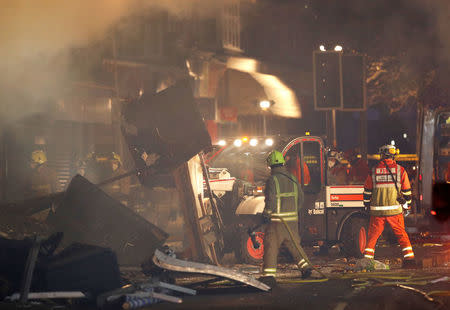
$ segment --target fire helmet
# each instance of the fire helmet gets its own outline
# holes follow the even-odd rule
[[[382,158],[392,158],[399,154],[399,149],[397,149],[394,145],[388,144],[386,145],[384,145],[379,148],[378,152]]]
[[[283,165],[285,164],[285,160],[282,153],[276,150],[274,150],[270,152],[266,160],[267,161],[267,165],[271,167],[275,165]]]
[[[31,156],[31,160],[32,162],[40,165],[46,162],[47,162],[47,158],[45,152],[41,150],[36,150],[32,152]]]

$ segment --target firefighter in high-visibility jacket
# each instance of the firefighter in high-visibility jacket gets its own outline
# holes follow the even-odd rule
[[[264,277],[275,277],[277,270],[277,260],[280,247],[285,244],[301,271],[304,278],[309,277],[312,271],[308,258],[303,256],[299,253],[300,243],[300,239],[298,227],[298,209],[302,206],[304,198],[302,189],[295,176],[288,172],[284,166],[285,160],[281,152],[275,150],[270,153],[267,159],[267,163],[271,170],[271,176],[266,180],[265,191],[265,207],[263,215],[267,224],[264,239],[264,244],[263,271]],[[290,236],[289,232],[285,224],[290,228],[294,241]],[[280,219],[283,218],[285,225]]]
[[[375,246],[379,237],[383,232],[385,223],[388,222],[396,236],[401,247],[403,256],[403,268],[416,268],[413,250],[408,236],[405,229],[403,213],[403,209],[409,209],[411,204],[412,196],[411,187],[407,173],[403,167],[397,164],[394,159],[397,151],[394,145],[385,145],[379,148],[380,162],[372,170],[365,181],[364,190],[364,203],[366,207],[370,212],[370,219],[368,235],[368,241],[364,253],[365,258],[374,259]]]

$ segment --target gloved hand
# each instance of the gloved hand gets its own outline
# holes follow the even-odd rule
[[[398,198],[397,196],[397,202],[398,200],[399,204],[403,206],[407,201],[406,200],[403,196],[399,196]]]

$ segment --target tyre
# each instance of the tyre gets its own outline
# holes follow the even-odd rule
[[[255,231],[255,240],[260,244],[259,248],[255,248],[251,239],[247,232],[241,232],[239,256],[242,263],[253,264],[258,264],[263,261],[264,251],[264,243],[263,245],[264,237],[264,232],[260,231]]]
[[[364,218],[355,216],[350,218],[345,222],[342,230],[340,239],[342,244],[342,248],[341,249],[344,255],[351,257],[362,258],[367,241],[367,233],[368,221]]]

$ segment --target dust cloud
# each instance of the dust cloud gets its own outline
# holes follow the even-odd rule
[[[194,6],[204,14],[208,14],[215,6],[221,4],[222,0],[205,1],[195,0],[81,0],[71,1],[49,0],[0,0],[0,94],[0,122],[13,121],[25,115],[48,109],[48,103],[55,100],[67,86],[71,73],[68,67],[71,55],[71,49],[86,46],[100,40],[108,40],[108,31],[123,18],[134,15],[143,14],[153,9],[166,10],[175,15],[189,14]]]

